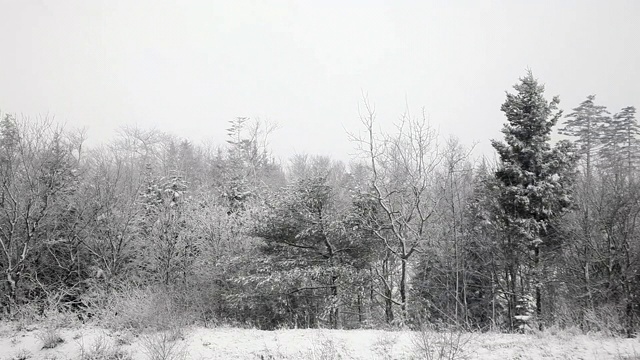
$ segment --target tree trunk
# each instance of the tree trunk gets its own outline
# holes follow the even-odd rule
[[[391,299],[392,293],[390,289],[386,289],[385,292],[385,315],[387,324],[391,324],[394,321],[393,304]]]
[[[7,294],[7,301],[5,305],[6,311],[9,316],[11,316],[17,303],[17,287],[19,280],[19,275],[12,276],[12,273],[9,271],[7,271],[6,276],[6,281],[8,293]]]
[[[358,292],[357,299],[358,317],[358,321],[360,326],[364,325],[363,324],[363,317],[362,300],[362,296],[360,292]]]
[[[392,279],[390,274],[389,253],[386,258],[383,262],[383,276],[387,282],[385,289],[384,297],[385,309],[385,316],[387,324],[391,324],[394,320],[393,306],[392,295],[393,297],[392,288],[392,282],[391,284]]]
[[[374,288],[374,281],[373,268],[371,267],[369,268],[370,272],[369,291],[369,305],[368,309],[369,319],[373,319],[373,318],[374,311],[378,310],[374,308],[376,303],[375,298],[376,296]]]
[[[496,316],[496,306],[495,308],[496,298],[495,283],[494,274],[492,270],[491,275],[491,285],[492,307],[492,311],[491,326],[492,324],[491,330],[495,330],[496,326],[496,320],[495,322]]]
[[[507,270],[507,281],[509,294],[508,297],[508,309],[509,323],[509,327],[512,331],[515,330],[515,322],[517,299],[517,284],[515,264],[513,264],[514,259],[509,259],[509,264]]]
[[[330,318],[332,318],[331,325],[334,329],[338,329],[339,325],[339,313],[340,315],[338,300],[338,288],[336,282],[338,278],[336,275],[331,275],[331,287],[332,303],[331,305],[332,309],[330,313],[331,314]]]
[[[407,321],[408,317],[407,291],[407,260],[403,256],[401,264],[400,294],[401,304],[401,319],[403,323]]]
[[[537,244],[534,250],[534,262],[535,270],[534,272],[535,276],[534,280],[535,284],[536,313],[537,320],[539,325],[539,330],[543,330],[542,315],[542,302],[541,287],[540,254],[540,249]]]
[[[508,304],[509,329],[512,331],[516,330],[516,325],[515,316],[517,315],[516,308],[518,298],[517,285],[517,268],[515,251],[511,236],[509,234],[507,240],[506,263],[505,271],[507,288],[508,296],[507,294]]]
[[[589,138],[587,155],[586,172],[586,182],[584,190],[584,204],[585,208],[584,212],[583,225],[585,234],[584,235],[584,254],[585,258],[584,271],[584,278],[587,295],[588,309],[595,311],[594,307],[593,296],[591,287],[590,266],[591,258],[590,253],[591,237],[590,206],[589,202],[590,198],[592,185],[591,162],[591,147],[590,138]]]

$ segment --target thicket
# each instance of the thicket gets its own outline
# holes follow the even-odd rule
[[[272,126],[241,117],[229,123],[227,144],[211,148],[156,131],[125,127],[111,143],[87,149],[83,132],[66,130],[46,119],[34,120],[6,114],[0,123],[0,303],[4,319],[21,319],[61,312],[74,314],[84,320],[93,318],[115,327],[170,327],[177,322],[210,325],[222,323],[270,329],[281,327],[359,328],[404,325],[514,330],[553,325],[634,335],[638,327],[640,284],[639,246],[640,184],[636,179],[640,152],[635,108],[629,106],[612,116],[590,96],[565,117],[558,109],[559,99],[546,100],[543,87],[529,72],[514,88],[500,109],[505,113],[504,140],[493,141],[498,161],[472,160],[469,149],[454,138],[442,139],[423,117],[402,116],[391,133],[379,133],[374,109],[365,102],[361,131],[349,135],[361,155],[348,165],[323,156],[295,155],[285,165],[272,159],[267,143]],[[551,136],[556,127],[571,139],[552,143]]]

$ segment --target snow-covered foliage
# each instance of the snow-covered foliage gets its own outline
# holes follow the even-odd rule
[[[517,306],[528,293],[535,292],[537,316],[542,316],[540,284],[541,280],[541,251],[548,235],[552,221],[565,213],[572,206],[571,188],[575,174],[575,164],[577,159],[575,147],[569,141],[561,141],[552,147],[550,143],[550,135],[562,113],[558,109],[559,100],[556,96],[549,102],[544,97],[544,89],[530,72],[514,87],[516,94],[507,93],[507,98],[501,109],[505,114],[507,121],[502,131],[506,142],[494,141],[492,143],[500,158],[500,162],[495,173],[500,217],[505,255],[504,264],[507,275],[505,283],[509,294],[509,306],[511,316],[523,315]]]

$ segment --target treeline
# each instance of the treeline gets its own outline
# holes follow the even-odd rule
[[[453,138],[443,140],[424,118],[401,117],[392,133],[380,133],[373,107],[365,103],[361,131],[349,135],[361,155],[350,165],[321,156],[297,155],[282,165],[269,156],[268,140],[272,127],[241,117],[229,123],[227,144],[217,147],[200,146],[158,131],[124,128],[111,143],[87,150],[83,132],[66,131],[50,120],[21,119],[6,114],[0,124],[0,269],[2,273],[1,303],[4,318],[13,319],[28,311],[44,314],[52,310],[76,313],[83,318],[105,313],[99,310],[132,292],[169,293],[176,312],[193,322],[245,325],[268,329],[280,327],[319,327],[348,328],[431,323],[475,329],[513,330],[551,326],[634,334],[638,326],[640,184],[635,180],[640,153],[635,107],[626,107],[613,116],[591,96],[565,117],[558,109],[559,99],[546,100],[543,88],[529,72],[514,88],[501,108],[506,117],[503,141],[492,141],[499,157],[497,163],[471,160],[470,150]],[[550,143],[555,128],[572,139]]]

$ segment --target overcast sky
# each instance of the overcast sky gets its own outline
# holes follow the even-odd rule
[[[511,88],[529,67],[546,87],[548,97],[560,95],[562,108],[569,111],[590,94],[597,94],[597,101],[614,112],[627,105],[640,106],[640,1],[516,1],[184,1],[0,0],[0,112],[30,115],[47,114],[72,126],[86,126],[92,142],[111,138],[117,128],[127,123],[166,131],[198,142],[207,139],[222,144],[229,119],[241,116],[266,119],[281,125],[270,141],[275,154],[283,159],[294,153],[324,154],[345,160],[354,149],[345,132],[359,130],[358,108],[364,91],[376,108],[379,122],[386,126],[400,117],[407,105],[414,116],[424,107],[431,122],[444,135],[455,134],[467,145],[478,142],[477,153],[490,153],[489,138],[501,138],[500,129],[504,120],[499,108]]]

